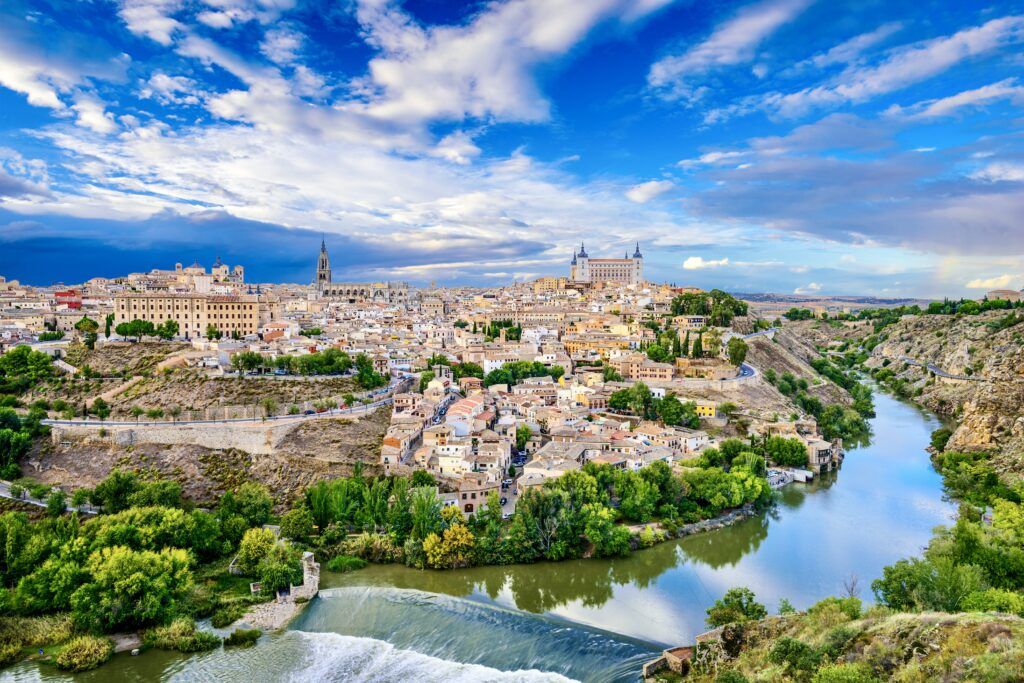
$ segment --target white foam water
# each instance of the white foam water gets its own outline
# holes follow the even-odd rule
[[[329,633],[317,633],[294,631],[286,635],[303,639],[306,652],[302,663],[290,673],[287,680],[299,683],[339,681],[358,683],[405,683],[411,681],[419,683],[559,683],[572,681],[561,674],[529,670],[507,672],[476,664],[467,664],[450,661],[399,648],[380,640]]]

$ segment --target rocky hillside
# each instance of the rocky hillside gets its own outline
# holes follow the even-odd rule
[[[839,403],[845,405],[852,403],[850,395],[843,389],[819,375],[808,361],[819,358],[820,354],[812,343],[795,331],[786,328],[776,332],[773,339],[766,336],[755,337],[748,340],[748,351],[747,362],[763,373],[771,368],[779,377],[788,372],[798,379],[806,379],[809,385],[808,393],[826,403]]]
[[[694,668],[684,680],[701,682],[726,681],[819,681],[833,683],[868,683],[884,681],[941,681],[947,683],[985,681],[1024,681],[1024,621],[1020,617],[990,614],[946,614],[932,613],[894,614],[882,608],[871,609],[865,616],[852,619],[834,605],[824,604],[806,612],[723,627],[719,638],[697,646]],[[679,680],[670,676],[656,676],[648,680]]]
[[[158,364],[171,355],[192,348],[186,343],[144,342],[139,343],[121,342],[110,342],[90,350],[81,344],[73,344],[68,347],[66,357],[67,362],[80,369],[87,365],[93,370],[103,376],[119,375],[124,376],[153,372]]]
[[[991,462],[1010,479],[1024,477],[1024,317],[1016,324],[1008,326],[1003,312],[990,312],[975,316],[951,316],[929,315],[908,317],[884,329],[880,335],[881,341],[866,364],[870,368],[885,368],[894,372],[895,380],[905,382],[904,393],[956,425],[947,448],[957,450],[995,450],[999,455]],[[924,367],[910,363],[905,359],[932,364],[943,372],[970,379],[951,379],[940,376]]]
[[[309,485],[317,480],[351,475],[356,462],[362,463],[367,475],[379,474],[379,456],[382,439],[390,420],[390,409],[385,407],[362,419],[319,419],[300,423],[281,443],[273,455],[254,455],[237,449],[217,450],[191,445],[166,445],[142,443],[121,447],[101,438],[56,445],[47,440],[40,440],[26,459],[24,470],[33,480],[62,486],[66,491],[93,486],[108,475],[112,469],[121,468],[179,481],[187,497],[201,504],[214,501],[225,491],[247,481],[256,481],[267,485],[279,506],[285,506]]]

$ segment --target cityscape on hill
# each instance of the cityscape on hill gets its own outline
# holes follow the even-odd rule
[[[493,0],[461,3],[426,0],[10,0],[0,3],[0,681],[121,681],[619,683],[1011,683],[1024,680],[1024,149],[1021,136],[1023,13],[1014,3],[763,0]]]

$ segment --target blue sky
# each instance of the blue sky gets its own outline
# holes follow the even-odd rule
[[[978,295],[989,288],[1024,287],[1024,8],[1017,2],[761,0],[756,2],[641,0],[495,0],[491,2],[352,0],[5,0],[0,6],[0,274],[39,285],[223,257],[260,281],[310,281],[321,234],[327,238],[337,279],[390,279],[487,284],[566,272],[573,247],[585,239],[591,255],[618,255],[640,240],[651,279],[744,291],[901,296]]]

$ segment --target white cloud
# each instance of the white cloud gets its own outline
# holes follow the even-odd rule
[[[1024,104],[1024,86],[1019,86],[1016,78],[1009,78],[998,82],[975,89],[964,91],[951,96],[922,102],[906,107],[895,105],[886,110],[886,114],[892,116],[904,116],[910,119],[922,119],[949,116],[966,107],[978,107],[1001,100],[1009,100],[1018,105]]]
[[[746,152],[736,151],[713,151],[702,154],[699,158],[693,159],[686,159],[679,161],[677,165],[684,168],[691,168],[702,165],[714,165],[719,163],[734,160],[746,156]]]
[[[818,282],[812,282],[806,285],[798,287],[794,289],[794,294],[801,295],[813,294],[820,291],[822,287]]]
[[[984,279],[979,278],[969,281],[965,286],[970,289],[984,289],[988,290],[997,289],[1016,288],[1016,286],[1024,280],[1024,276],[1009,274],[1002,275]]]
[[[811,65],[818,68],[823,68],[838,64],[847,64],[855,62],[866,50],[885,40],[902,28],[901,24],[897,22],[892,22],[881,25],[874,30],[854,37],[835,46],[826,52],[814,56],[805,62],[796,66]]]
[[[77,114],[76,123],[95,132],[104,134],[116,131],[118,127],[112,114],[106,112],[104,104],[99,98],[86,94],[77,94],[72,108]]]
[[[282,65],[287,65],[295,62],[306,38],[300,32],[286,27],[278,27],[267,31],[260,45],[260,50],[264,56],[276,63]]]
[[[683,263],[684,270],[700,270],[728,266],[730,260],[726,257],[718,260],[706,260],[699,256],[689,256]]]
[[[765,0],[743,8],[732,18],[717,27],[707,39],[682,53],[660,59],[651,66],[648,76],[648,85],[662,90],[668,96],[679,98],[699,98],[704,92],[703,87],[687,82],[689,78],[703,74],[713,69],[747,63],[755,58],[760,44],[782,26],[790,21],[807,7],[811,0]]]
[[[651,180],[631,187],[625,194],[628,199],[636,203],[643,204],[671,190],[674,186],[673,182],[669,180]]]
[[[540,121],[549,118],[549,104],[537,88],[530,70],[539,63],[563,54],[580,41],[597,23],[616,16],[628,22],[663,6],[664,0],[520,0],[490,3],[466,25],[424,27],[391,0],[359,0],[356,13],[367,42],[381,53],[369,62],[369,76],[357,84],[372,101],[369,113],[386,120],[411,122],[434,119],[492,118],[505,121]]]
[[[996,162],[988,165],[970,175],[971,178],[989,182],[1019,182],[1024,181],[1024,164],[1018,164],[1006,162]]]
[[[433,151],[433,155],[461,165],[466,165],[481,154],[481,150],[473,141],[470,135],[462,131],[457,131],[444,137],[438,142]]]
[[[1024,16],[1009,16],[991,20],[982,25],[961,30],[955,34],[895,49],[878,65],[851,68],[844,71],[832,82],[787,94],[776,93],[760,96],[749,105],[764,107],[783,116],[799,116],[814,108],[838,106],[845,103],[861,103],[883,94],[899,90],[937,75],[963,61],[1024,41]]]
[[[161,104],[177,104],[196,105],[200,103],[203,94],[199,87],[194,80],[183,76],[171,76],[160,71],[155,71],[139,92],[140,97],[157,99]]]
[[[182,29],[182,24],[172,16],[183,8],[183,0],[121,0],[118,14],[132,33],[149,38],[164,46],[172,45],[174,34]]]

